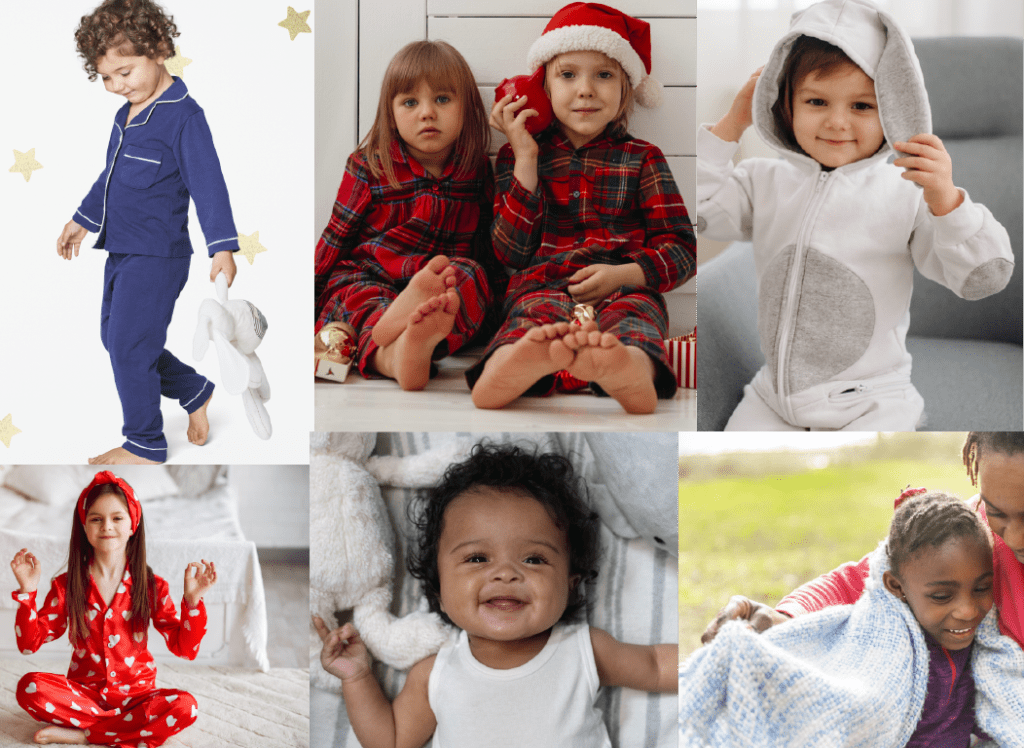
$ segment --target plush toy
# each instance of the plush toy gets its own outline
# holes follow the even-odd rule
[[[264,403],[270,399],[269,384],[260,361],[254,351],[262,341],[267,327],[267,321],[261,312],[250,302],[243,300],[228,301],[228,289],[226,277],[222,273],[217,275],[215,283],[218,300],[206,299],[200,305],[194,343],[193,356],[196,361],[203,359],[212,338],[216,347],[223,380],[222,384],[229,394],[241,394],[247,417],[255,433],[262,439],[269,439],[272,433],[272,426]]]
[[[424,598],[419,610],[399,619],[390,613],[394,572],[395,534],[375,476],[371,471],[374,467],[392,485],[430,485],[437,482],[446,467],[468,449],[468,442],[409,458],[369,458],[377,439],[373,433],[312,433],[310,456],[310,512],[311,520],[310,609],[332,628],[338,624],[334,612],[352,610],[352,619],[373,658],[398,669],[406,669],[439,649],[449,632],[438,615],[428,612]],[[324,671],[319,661],[321,640],[310,624],[310,674],[313,685],[339,692],[341,681]]]

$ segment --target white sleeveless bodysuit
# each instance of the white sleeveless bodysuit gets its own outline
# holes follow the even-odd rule
[[[428,700],[438,722],[431,748],[612,748],[599,710],[595,706],[599,683],[588,624],[557,624],[541,652],[522,666],[506,670],[492,669],[477,661],[470,651],[467,633],[460,631],[437,654],[428,682]]]

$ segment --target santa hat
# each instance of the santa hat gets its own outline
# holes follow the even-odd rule
[[[560,9],[546,26],[542,35],[531,47],[528,54],[528,66],[532,70],[548,62],[559,54],[578,51],[598,51],[615,60],[621,65],[633,88],[637,103],[647,108],[658,107],[661,102],[661,84],[650,75],[651,63],[650,25],[645,21],[634,18],[604,4],[575,2]]]

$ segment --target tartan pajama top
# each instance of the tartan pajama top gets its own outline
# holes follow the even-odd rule
[[[372,174],[362,153],[358,150],[349,157],[330,220],[315,250],[315,292],[318,328],[328,320],[333,292],[332,275],[337,268],[347,265],[378,277],[385,284],[405,283],[436,254],[474,259],[488,269],[488,276],[494,277],[497,266],[490,248],[488,229],[490,224],[493,181],[489,161],[472,170],[462,168],[451,159],[438,179],[433,177],[396,140],[392,145],[391,154],[398,185],[392,187],[384,176],[377,177]],[[337,282],[347,282],[342,273]]]
[[[106,155],[106,166],[73,217],[75,222],[98,235],[94,248],[122,254],[139,254],[163,257],[189,257],[193,251],[188,230],[189,200],[194,200],[210,257],[218,251],[236,251],[239,247],[227,190],[209,128],[202,109],[189,95],[184,82],[176,76],[171,86],[126,124],[130,103],[125,103],[117,112]]]
[[[637,264],[642,268],[647,286],[658,292],[666,292],[688,280],[696,271],[695,242],[692,224],[663,154],[656,146],[628,135],[620,137],[605,133],[576,150],[556,127],[538,136],[538,191],[530,194],[513,175],[514,155],[510,145],[504,145],[498,155],[495,206],[492,241],[498,259],[516,272],[509,281],[507,303],[522,294],[544,288],[564,290],[575,271],[593,264]]]
[[[155,689],[156,666],[147,646],[148,629],[137,633],[130,623],[132,577],[126,569],[122,582],[108,606],[103,600],[91,576],[86,603],[86,614],[89,636],[78,642],[72,642],[75,647],[67,676],[68,680],[95,690],[111,701],[129,700]],[[68,627],[66,602],[67,572],[55,577],[41,609],[36,609],[36,593],[13,592],[12,597],[20,603],[16,616],[16,642],[23,654],[33,654],[43,643],[58,639]],[[182,618],[180,622],[166,581],[154,574],[154,594],[150,601],[152,623],[165,640],[169,650],[177,656],[191,660],[196,658],[201,640],[205,634],[207,620],[205,606],[201,599],[193,609],[182,598]]]

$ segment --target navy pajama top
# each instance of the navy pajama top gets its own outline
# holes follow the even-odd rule
[[[73,217],[78,224],[99,235],[95,247],[114,253],[137,254],[165,257],[188,257],[193,251],[188,231],[189,199],[193,198],[210,256],[219,251],[239,249],[227,190],[209,128],[202,109],[189,95],[185,83],[176,76],[171,86],[157,99],[126,125],[130,103],[126,102],[116,115],[107,151],[105,168]]]

